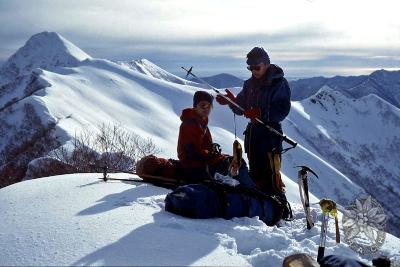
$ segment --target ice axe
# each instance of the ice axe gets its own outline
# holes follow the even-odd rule
[[[298,172],[298,181],[300,197],[304,210],[306,217],[307,225],[307,229],[311,229],[314,225],[314,220],[310,212],[309,192],[308,187],[308,172],[310,172],[315,175],[315,176],[318,180],[318,175],[310,168],[306,166],[302,165],[298,166],[294,166],[301,169]]]
[[[335,218],[336,238],[336,243],[340,243],[340,235],[338,223],[337,212],[337,207],[336,203],[332,200],[328,199],[321,199],[319,203],[320,206],[322,211],[322,220],[320,238],[320,242],[318,250],[317,261],[319,262],[324,256],[325,250],[326,238],[328,227],[329,215],[331,215]]]
[[[211,85],[203,79],[195,75],[192,71],[193,67],[192,66],[189,70],[183,67],[181,67],[182,69],[186,71],[186,76],[187,78],[190,74],[192,76],[201,82],[205,85],[206,85],[215,92],[222,97],[232,105],[234,106],[243,112],[245,111],[245,109],[220,92],[217,88]],[[266,127],[268,130],[279,136],[287,143],[293,147],[291,147],[284,150],[285,151],[297,147],[297,143],[281,133],[272,127],[263,122],[261,119],[257,118],[255,120],[259,123]]]

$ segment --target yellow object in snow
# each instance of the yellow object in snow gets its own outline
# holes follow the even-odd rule
[[[322,211],[325,213],[329,213],[333,217],[337,217],[337,209],[336,204],[333,200],[327,199],[321,199],[319,203]]]
[[[319,203],[320,206],[323,213],[328,214],[335,218],[335,222],[336,238],[336,243],[340,243],[340,234],[338,222],[337,213],[337,208],[336,204],[333,200],[327,199],[321,199]]]

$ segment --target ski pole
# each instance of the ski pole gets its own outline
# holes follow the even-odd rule
[[[186,68],[182,67],[180,68],[184,69],[187,73],[187,75],[192,75],[192,76],[200,81],[218,94],[231,104],[243,112],[245,111],[244,108],[239,105],[232,100],[221,93],[218,89],[211,85],[203,79],[197,76],[193,73],[192,74],[191,67],[188,71]],[[294,148],[297,146],[297,143],[281,133],[272,127],[263,122],[261,119],[257,118],[255,120],[259,123],[260,123],[264,126],[270,131],[276,134],[282,138],[285,142],[289,144]]]

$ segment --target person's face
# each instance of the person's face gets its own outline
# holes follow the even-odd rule
[[[264,63],[260,63],[256,65],[251,65],[247,67],[252,73],[253,76],[258,79],[262,77],[266,72],[269,66],[270,65],[268,65]]]
[[[205,101],[201,101],[196,105],[195,109],[194,107],[196,113],[201,117],[204,118],[208,118],[208,117],[210,114],[212,109],[212,105],[209,102]]]

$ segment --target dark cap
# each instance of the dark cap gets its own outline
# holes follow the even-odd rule
[[[214,97],[212,95],[205,91],[196,91],[193,98],[193,107],[197,107],[195,106],[202,101],[206,101],[210,103],[212,106]]]
[[[246,60],[247,65],[256,65],[261,63],[270,64],[270,59],[266,51],[261,47],[254,47],[247,55],[247,62]]]

